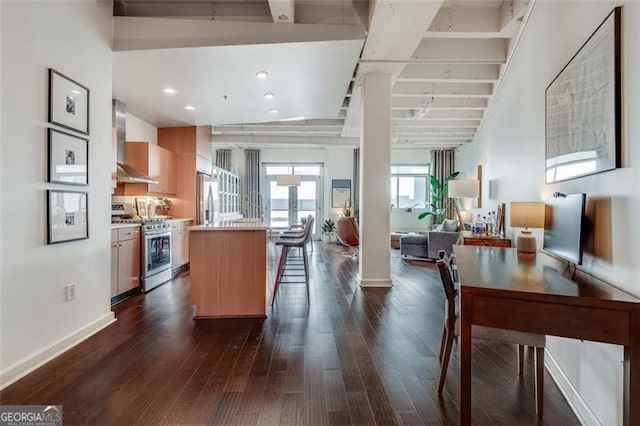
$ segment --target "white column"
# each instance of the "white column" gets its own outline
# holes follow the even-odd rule
[[[362,88],[362,110],[360,152],[360,235],[359,284],[363,287],[390,287],[392,283],[390,273],[390,165],[391,127],[391,74],[364,74]]]

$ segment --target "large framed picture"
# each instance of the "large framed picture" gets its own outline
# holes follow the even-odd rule
[[[47,244],[54,244],[90,238],[89,237],[88,228],[88,192],[83,192],[71,191],[47,190]]]
[[[613,10],[548,86],[546,90],[546,182],[551,183],[575,178],[621,167],[621,40],[620,36],[621,18],[621,7]]]
[[[49,122],[87,135],[89,134],[89,89],[75,81],[53,69],[49,69]]]
[[[350,207],[351,197],[351,179],[332,179],[332,208],[340,208],[345,206],[348,201]]]
[[[88,139],[83,138],[66,133],[50,128],[48,138],[48,181],[52,183],[59,183],[79,185],[88,185]]]

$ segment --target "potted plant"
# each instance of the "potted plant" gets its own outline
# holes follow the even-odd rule
[[[330,242],[332,238],[336,231],[336,226],[333,220],[332,219],[328,219],[326,220],[325,220],[321,227],[321,229],[323,237],[323,241],[328,242]]]
[[[352,215],[352,211],[351,207],[350,200],[346,200],[342,209],[342,213],[344,217],[349,217]]]
[[[422,213],[418,217],[418,219],[423,219],[429,216],[433,216],[433,224],[441,224],[446,218],[450,216],[452,206],[448,199],[448,185],[449,181],[454,180],[459,174],[459,172],[455,172],[447,176],[443,184],[434,176],[430,174],[430,202],[427,207],[427,211]]]

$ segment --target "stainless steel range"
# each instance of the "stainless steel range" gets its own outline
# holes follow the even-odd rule
[[[125,203],[112,203],[112,223],[117,223],[124,224],[128,223],[135,224],[141,224],[142,228],[141,266],[142,276],[143,290],[148,291],[168,281],[172,278],[171,252],[171,224],[165,219],[158,218],[144,219],[140,219],[132,218],[133,207]]]
[[[168,281],[172,278],[171,252],[171,225],[167,220],[161,219],[144,219],[142,225],[142,263],[142,279],[144,291],[148,291]]]

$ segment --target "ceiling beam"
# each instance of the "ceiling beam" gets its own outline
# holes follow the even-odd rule
[[[408,60],[422,40],[422,36],[437,14],[444,0],[417,1],[395,0],[370,0],[369,5],[369,12],[370,20],[367,36],[361,56],[362,62],[358,65],[356,79],[345,123],[344,136],[359,136],[360,132],[361,96],[360,88],[362,76],[370,72],[380,72],[390,74],[393,83],[404,67],[406,63],[386,63],[377,61],[393,59]]]
[[[453,82],[484,82],[493,83],[499,79],[499,65],[495,64],[448,64],[408,63],[399,76],[398,81]]]
[[[345,122],[341,119],[309,119],[307,120],[283,121],[277,121],[254,123],[233,124],[227,125],[216,125],[214,128],[214,132],[219,129],[233,128],[237,127],[250,128],[258,128],[269,127],[267,128],[279,127],[284,128],[305,126],[322,127],[342,126]]]
[[[239,26],[237,22],[184,19],[125,17],[114,17],[113,44],[113,51],[160,49],[214,46],[249,45],[302,42],[346,40],[363,40],[367,30],[363,27],[348,25],[298,24],[292,25],[280,25],[272,23],[254,22],[246,22]]]
[[[499,23],[501,31],[506,37],[515,37],[521,25],[523,25],[523,19],[527,12],[527,8],[529,4],[530,0],[505,0],[501,5],[499,10],[500,16],[500,21]]]
[[[508,39],[497,38],[495,39],[464,39],[446,38],[440,39],[424,38],[410,59],[416,62],[441,63],[474,63],[501,64],[506,63]]]
[[[294,0],[269,0],[269,5],[272,17],[274,23],[294,23]]]
[[[484,115],[484,110],[459,110],[455,109],[441,110],[431,110],[427,108],[415,110],[392,110],[392,119],[415,119],[417,118],[450,120],[467,119],[476,119],[481,120]]]
[[[487,97],[468,98],[460,97],[461,98],[449,97],[432,97],[427,95],[423,97],[407,97],[397,96],[392,98],[392,109],[417,109],[426,107],[432,110],[437,109],[486,109],[488,105]]]
[[[435,38],[493,38],[500,37],[500,9],[481,6],[463,5],[454,4],[449,6],[443,6],[439,11],[429,29],[425,32],[424,37]]]
[[[392,126],[406,126],[409,121],[412,128],[444,128],[467,127],[479,127],[481,120],[475,119],[442,120],[440,119],[414,119],[394,118],[392,121]]]
[[[291,145],[316,145],[339,146],[349,146],[358,145],[360,138],[353,138],[337,136],[311,136],[307,137],[291,136],[278,136],[270,135],[266,136],[254,135],[220,135],[215,137],[215,143],[253,144],[268,144]]]
[[[392,92],[392,96],[416,97],[435,96],[474,97],[492,97],[493,85],[489,83],[431,83],[409,82],[398,81],[394,86]]]
[[[474,135],[477,129],[476,127],[449,127],[431,128],[408,126],[397,126],[392,128],[392,133],[396,134],[399,133],[410,135],[411,134],[437,135],[460,134],[467,134]]]

